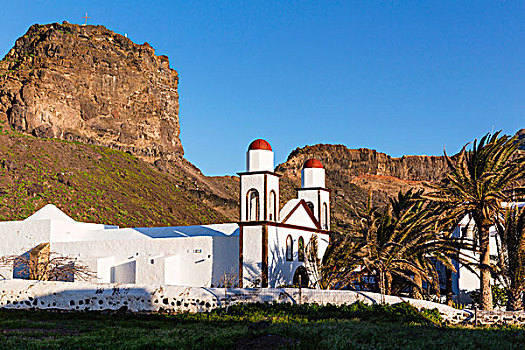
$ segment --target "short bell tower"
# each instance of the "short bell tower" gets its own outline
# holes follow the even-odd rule
[[[301,174],[301,187],[298,191],[298,198],[306,201],[308,206],[320,224],[323,230],[330,230],[330,191],[325,186],[325,170],[321,162],[316,159],[308,159],[304,164]]]

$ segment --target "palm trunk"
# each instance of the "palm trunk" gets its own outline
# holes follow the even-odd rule
[[[445,273],[446,275],[446,292],[445,290],[446,296],[446,304],[449,306],[453,306],[454,302],[453,297],[453,289],[452,287],[453,285],[452,270],[447,268]]]
[[[493,306],[491,286],[490,279],[491,279],[490,264],[489,231],[490,225],[478,225],[480,240],[480,247],[481,251],[480,262],[480,297],[481,309],[486,310],[492,310]]]
[[[385,273],[385,292],[387,295],[391,295],[392,291],[392,275],[389,273]]]
[[[422,286],[422,282],[421,275],[417,273],[414,276],[414,284],[415,286],[413,288],[413,298],[415,299],[419,299],[419,300],[423,299],[422,292],[421,294]]]
[[[384,296],[385,294],[385,276],[383,271],[379,271],[378,276],[379,277],[378,280],[379,291],[381,295],[381,303],[384,304],[385,300]]]
[[[507,291],[507,299],[508,297],[506,308],[507,311],[523,311],[524,307],[523,306],[523,299],[522,292],[520,289],[516,288],[512,285]]]

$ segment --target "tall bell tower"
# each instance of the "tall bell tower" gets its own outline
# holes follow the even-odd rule
[[[246,172],[240,173],[240,221],[278,221],[279,197],[279,175],[274,172],[274,154],[270,145],[266,140],[258,139],[251,143],[248,149],[246,157]]]
[[[268,266],[269,256],[268,243],[269,225],[279,221],[279,175],[274,172],[274,154],[270,145],[266,140],[258,139],[250,144],[246,157],[246,172],[240,173],[240,205],[239,240],[239,287],[268,287]]]

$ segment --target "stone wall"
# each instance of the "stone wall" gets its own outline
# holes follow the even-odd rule
[[[238,303],[269,302],[309,303],[341,305],[354,303],[358,301],[369,304],[380,303],[382,298],[380,294],[368,292],[342,291],[334,291],[288,288],[239,289],[207,288],[158,285],[116,284],[95,284],[79,282],[74,283],[62,282],[44,282],[21,280],[0,280],[0,308],[27,309],[88,310],[96,311],[107,310],[119,311],[176,313],[181,312],[205,312],[215,308]],[[507,323],[521,325],[525,324],[525,313],[497,312],[486,312],[467,310],[459,310],[445,305],[427,301],[391,296],[385,296],[385,302],[389,304],[408,302],[416,308],[437,309],[449,324],[472,324],[477,320],[478,324],[483,325]]]
[[[496,311],[475,311],[476,317],[468,321],[472,325],[475,321],[479,325],[501,325],[505,324],[510,325],[525,325],[525,312]]]

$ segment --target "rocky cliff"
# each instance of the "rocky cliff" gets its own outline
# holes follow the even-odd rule
[[[395,158],[383,153],[368,149],[349,149],[343,145],[326,145],[321,144],[302,148],[298,148],[289,155],[286,162],[278,166],[277,171],[289,172],[295,176],[300,176],[300,169],[307,158],[313,157],[319,159],[324,164],[326,164],[327,171],[335,176],[330,177],[335,179],[342,176],[351,178],[363,175],[392,176],[403,180],[414,181],[439,181],[448,169],[445,159],[441,156],[404,156],[400,158]]]
[[[317,158],[322,162],[326,170],[327,187],[332,190],[331,198],[332,206],[332,221],[335,225],[335,230],[342,231],[348,228],[353,216],[353,207],[357,203],[365,201],[370,191],[375,204],[386,203],[389,196],[396,195],[399,190],[406,191],[411,188],[426,189],[425,182],[437,182],[443,178],[448,169],[445,159],[441,156],[406,156],[399,158],[392,157],[387,154],[368,149],[349,149],[342,145],[329,145],[319,144],[296,149],[289,155],[287,161],[277,167],[276,171],[283,174],[284,192],[285,196],[292,191],[286,191],[287,182],[299,187],[302,166],[308,158]]]
[[[413,187],[424,188],[424,182],[436,182],[441,180],[449,169],[443,156],[404,156],[400,158],[395,158],[383,153],[368,149],[349,149],[342,145],[326,145],[320,144],[296,149],[289,156],[286,162],[278,166],[277,170],[296,183],[300,183],[301,168],[307,158],[317,158],[323,163],[326,169],[328,186],[334,190],[336,195],[343,196],[349,192],[355,194],[357,188],[367,192],[371,190],[382,201],[401,190],[406,190]]]
[[[50,137],[106,146],[131,153],[148,161],[153,161],[160,158],[171,159],[184,155],[179,136],[178,73],[170,68],[167,56],[156,56],[153,48],[147,43],[140,45],[101,26],[80,26],[65,22],[45,25],[34,25],[18,40],[0,64],[0,121],[5,120],[17,131],[40,137]]]

